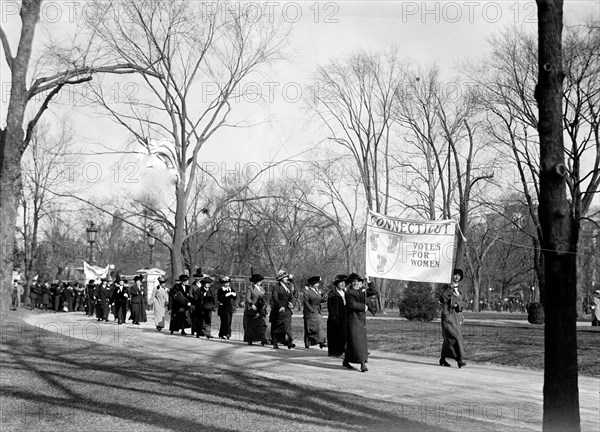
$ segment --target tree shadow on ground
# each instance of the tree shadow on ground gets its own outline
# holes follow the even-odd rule
[[[118,427],[131,427],[137,430],[200,430],[223,431],[246,430],[349,430],[442,431],[446,429],[406,419],[405,407],[387,402],[298,385],[290,382],[285,376],[275,379],[267,379],[237,367],[234,361],[228,361],[237,349],[232,345],[231,352],[203,363],[165,359],[122,347],[108,346],[62,336],[31,338],[24,340],[18,329],[4,328],[0,357],[2,372],[1,390],[3,424],[11,430],[53,430],[59,421],[61,430],[114,430]],[[297,360],[307,356],[298,352]]]

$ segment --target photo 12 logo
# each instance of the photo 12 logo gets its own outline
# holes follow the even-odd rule
[[[461,2],[449,1],[400,1],[402,22],[441,23],[475,23],[479,22],[490,23],[497,23],[504,19],[514,23],[537,24],[537,7],[534,1],[499,2],[493,1],[465,1]]]

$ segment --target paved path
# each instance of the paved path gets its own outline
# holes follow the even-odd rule
[[[50,337],[53,332],[102,344],[132,348],[154,356],[177,359],[188,358],[200,363],[209,362],[268,378],[280,378],[284,376],[293,383],[353,394],[398,404],[400,412],[408,419],[439,425],[457,431],[458,424],[452,428],[452,422],[477,420],[487,422],[492,430],[541,430],[543,372],[526,369],[470,362],[466,368],[445,368],[437,366],[437,358],[418,357],[372,351],[368,361],[370,372],[349,371],[341,367],[341,360],[328,357],[325,350],[300,348],[275,350],[257,345],[249,346],[243,343],[241,334],[234,334],[231,341],[199,339],[155,331],[151,314],[148,321],[140,326],[100,323],[79,313],[62,314],[48,313],[36,313],[25,319],[29,324],[39,327],[40,334]],[[580,407],[583,431],[600,431],[600,378],[579,376]],[[351,380],[343,380],[353,373]]]

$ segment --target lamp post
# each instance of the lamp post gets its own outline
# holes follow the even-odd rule
[[[94,222],[90,220],[89,225],[90,226],[86,229],[87,239],[87,240],[90,245],[90,264],[93,264],[94,260],[93,251],[93,246],[96,241],[96,237],[98,230],[95,226]]]
[[[531,302],[534,303],[535,303],[535,286],[532,286],[531,289],[532,291],[531,300],[532,298]]]
[[[155,238],[153,234],[154,228],[150,226],[148,235],[147,236],[148,245],[150,250],[150,261],[149,268],[151,268],[153,264],[153,249],[155,245]]]

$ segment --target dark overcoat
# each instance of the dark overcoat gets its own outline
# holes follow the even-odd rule
[[[462,294],[459,290],[457,296],[451,286],[446,284],[443,289],[439,299],[442,305],[441,320],[443,341],[441,358],[450,358],[460,360],[464,359],[464,348],[462,334],[462,316],[460,313],[467,304],[464,300]]]
[[[328,293],[327,303],[328,307],[327,330],[327,334],[328,354],[331,356],[340,356],[345,353],[347,325],[347,315],[345,301],[345,290],[344,293],[344,298],[335,288]]]
[[[345,295],[346,299],[347,323],[347,340],[345,354],[345,360],[350,363],[362,363],[368,361],[368,353],[366,327],[366,309],[367,297],[376,295],[377,293],[370,285],[367,289],[363,288],[358,289],[349,288]]]
[[[302,296],[303,302],[304,334],[304,338],[305,346],[309,346],[319,344],[323,344],[325,341],[325,334],[323,330],[323,319],[321,309],[321,304],[324,300],[322,293],[309,287],[304,291]]]

